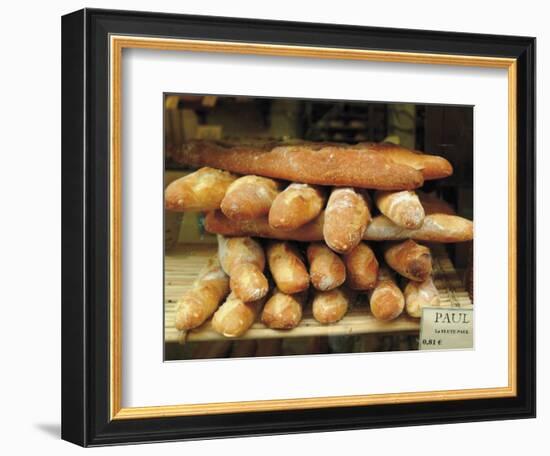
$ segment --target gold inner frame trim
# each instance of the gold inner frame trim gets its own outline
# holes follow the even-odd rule
[[[517,336],[516,332],[517,308],[516,270],[517,266],[516,190],[517,168],[517,63],[516,59],[476,56],[380,51],[372,50],[280,45],[237,42],[193,40],[110,35],[110,221],[110,411],[111,419],[133,419],[267,411],[373,405],[433,401],[463,400],[512,397],[517,395]],[[509,184],[508,257],[509,290],[508,297],[508,385],[504,387],[416,392],[253,401],[138,407],[122,407],[122,340],[121,336],[122,320],[121,284],[122,276],[121,235],[122,231],[121,206],[121,138],[122,50],[131,48],[143,49],[278,56],[329,59],[479,67],[490,68],[503,68],[508,70],[508,180]]]

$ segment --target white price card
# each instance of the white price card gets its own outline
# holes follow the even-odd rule
[[[473,348],[473,309],[430,307],[423,308],[420,325],[419,350],[461,349],[468,349]]]

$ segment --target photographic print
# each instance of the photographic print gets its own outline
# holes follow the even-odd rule
[[[474,106],[192,94],[164,94],[165,191],[164,196],[165,259],[164,266],[165,361],[184,360],[473,348],[473,116]]]

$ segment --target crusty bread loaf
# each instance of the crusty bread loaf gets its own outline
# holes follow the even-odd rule
[[[438,307],[440,304],[439,294],[431,276],[422,282],[409,281],[404,290],[404,294],[407,312],[411,317],[420,318],[422,314],[422,309],[425,307]]]
[[[346,279],[346,269],[344,263],[341,258],[324,243],[320,242],[308,244],[307,251],[307,257],[309,264],[309,272],[312,285],[317,289],[321,291],[327,291],[339,287]]]
[[[379,265],[373,250],[367,243],[361,242],[358,246],[353,249],[350,253],[344,256],[344,260],[347,272],[347,285],[350,289],[357,290],[369,290],[373,288],[377,282]]]
[[[341,145],[306,143],[273,147],[273,145],[255,146],[240,145],[234,146],[206,141],[192,141],[186,143],[175,153],[174,158],[179,163],[195,166],[210,166],[242,174],[252,174],[291,181],[313,184],[335,186],[347,186],[388,190],[397,190],[419,188],[423,183],[422,172],[406,164],[397,163],[390,154],[383,154],[372,146],[352,147]],[[417,165],[418,158],[411,152],[415,159],[413,164]],[[403,157],[397,157],[403,162]]]
[[[357,192],[352,188],[336,188],[332,191],[326,206],[323,229],[324,240],[331,249],[339,253],[348,253],[359,244],[363,236],[367,226],[371,219],[370,211],[365,196],[364,192]]]
[[[326,199],[324,192],[320,187],[297,183],[291,183],[286,189],[277,195],[270,209],[268,219],[270,226],[276,229],[287,230],[292,230],[298,228],[314,219],[323,210]]]
[[[249,237],[239,237],[227,238],[218,234],[218,253],[221,265],[225,272],[231,277],[230,284],[231,289],[238,298],[246,302],[258,300],[267,294],[268,290],[268,283],[267,279],[263,273],[265,266],[265,256],[262,246],[255,240]]]
[[[268,327],[274,329],[290,329],[298,326],[302,318],[302,310],[307,298],[307,291],[290,295],[286,294],[275,288],[271,296],[267,301],[262,312],[261,321]]]
[[[321,324],[329,324],[334,323],[342,319],[345,315],[349,307],[350,299],[349,293],[341,288],[337,288],[329,291],[315,291],[312,306],[313,317]]]
[[[398,317],[402,312],[404,308],[405,302],[403,294],[397,285],[393,277],[386,267],[379,268],[379,275],[377,283],[374,289],[369,293],[370,307],[372,315],[377,319],[383,321],[389,321]]]
[[[309,287],[309,275],[301,255],[298,251],[295,246],[287,242],[281,242],[275,241],[268,244],[266,251],[269,267],[274,280],[279,290],[287,294],[292,294],[304,291]]]
[[[222,200],[228,188],[238,177],[228,172],[207,167],[204,167],[196,171],[170,183],[165,190],[165,209],[173,211],[211,211],[219,208]]]
[[[451,243],[469,241],[473,239],[473,222],[462,217],[444,214],[430,214],[425,217],[423,225],[419,229],[410,230],[399,227],[386,217],[382,215],[374,217],[367,227],[363,239],[375,241],[414,239],[420,241]],[[218,211],[214,211],[207,214],[205,225],[207,232],[222,234],[229,236],[241,236],[246,235],[283,240],[292,240],[304,242],[318,241],[323,240],[324,211],[313,221],[295,230],[287,231],[274,229],[268,225],[267,218],[244,222],[234,222],[226,218]]]
[[[201,325],[212,315],[229,292],[229,278],[224,272],[221,267],[217,257],[212,257],[201,271],[198,277],[192,285],[177,302],[175,320],[175,327],[179,330],[189,330],[197,327]]]
[[[453,168],[449,161],[442,157],[433,155],[425,154],[421,152],[390,143],[358,143],[355,147],[361,149],[366,149],[372,152],[378,152],[395,163],[409,166],[421,172],[425,180],[430,180],[444,178],[453,174]]]
[[[465,242],[473,239],[473,222],[467,219],[457,216],[445,214],[430,214],[425,217],[421,227],[414,230],[410,230],[397,226],[385,216],[375,216],[368,226],[363,239],[376,241],[413,239],[419,241],[426,241],[448,243]]]
[[[412,240],[405,241],[391,245],[385,249],[384,256],[386,262],[392,269],[408,279],[421,282],[425,280],[431,275],[432,269],[432,256],[429,248],[423,245],[419,244]]]
[[[228,338],[240,337],[252,326],[264,303],[266,298],[262,298],[256,301],[248,302],[244,302],[238,298],[232,291],[224,303],[218,309],[215,313],[212,319],[212,328],[217,332]]]
[[[393,222],[398,226],[410,229],[415,229],[421,227],[425,214],[424,209],[418,197],[414,191],[396,191],[392,192],[384,191],[377,191],[375,195],[375,203],[379,210]]]
[[[220,206],[223,213],[230,219],[238,221],[243,220],[252,220],[267,215],[273,202],[281,189],[281,184],[272,179],[251,175],[241,177],[236,180],[228,187],[224,197],[221,202]]]

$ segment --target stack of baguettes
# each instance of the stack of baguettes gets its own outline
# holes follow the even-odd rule
[[[313,143],[234,145],[203,141],[193,141],[183,145],[174,157],[179,163],[200,169],[168,185],[165,194],[166,209],[176,211],[202,211],[206,213],[205,226],[207,231],[218,235],[218,255],[210,260],[193,285],[178,301],[175,324],[178,330],[195,329],[211,317],[213,329],[227,337],[238,337],[244,334],[259,316],[266,326],[276,329],[292,329],[300,323],[304,306],[311,302],[313,317],[322,324],[334,323],[342,319],[358,293],[368,293],[371,315],[380,320],[389,321],[398,317],[404,310],[413,317],[420,317],[422,307],[439,305],[439,296],[432,279],[432,261],[430,248],[417,242],[463,242],[473,239],[473,222],[455,215],[449,204],[416,190],[427,180],[444,178],[452,174],[452,167],[446,159],[406,149],[392,144],[362,143],[354,145],[330,143]]]

